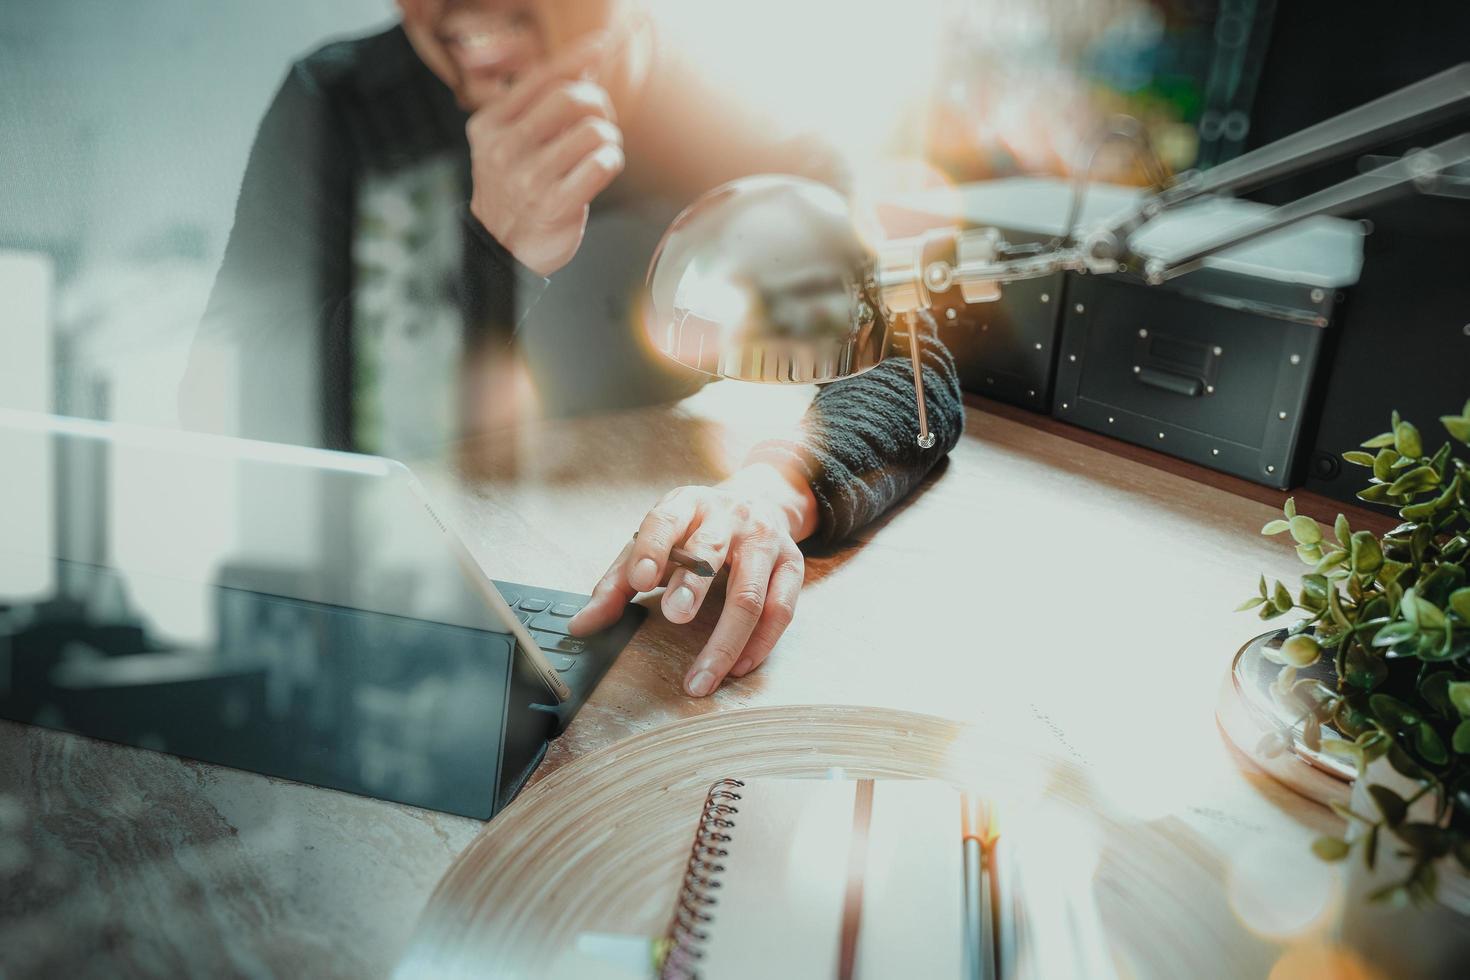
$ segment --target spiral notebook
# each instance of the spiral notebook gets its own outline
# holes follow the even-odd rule
[[[873,780],[729,779],[712,786],[698,827],[670,929],[662,977],[709,980],[771,976],[876,978],[898,976],[961,977],[964,970],[964,873],[961,844],[962,796],[946,784],[917,780]]]

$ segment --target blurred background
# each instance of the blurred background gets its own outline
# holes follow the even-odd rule
[[[379,31],[397,19],[389,0],[253,1],[144,0],[124,5],[93,0],[0,7],[0,330],[0,405],[169,426],[178,424],[177,387],[231,227],[236,194],[257,125],[291,63],[329,41]],[[852,4],[750,1],[734,16],[727,4],[647,0],[661,31],[717,82],[786,130],[812,133],[838,147],[854,173],[878,172],[892,154],[924,159],[948,180],[1069,171],[1081,143],[1108,113],[1124,108],[1145,119],[1167,161],[1177,169],[1231,154],[1245,131],[1230,107],[1248,103],[1260,15],[1257,2],[1058,0],[1018,4],[983,0],[946,0],[864,5],[858,18]],[[1124,182],[1135,177],[1122,159],[1102,175]]]

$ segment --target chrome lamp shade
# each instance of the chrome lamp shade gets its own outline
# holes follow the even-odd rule
[[[829,186],[801,178],[766,174],[737,180],[708,192],[681,213],[664,234],[649,267],[645,326],[652,345],[673,360],[706,374],[760,383],[805,384],[833,381],[857,375],[877,365],[888,354],[891,326],[870,296],[873,256],[854,230],[847,200]]]

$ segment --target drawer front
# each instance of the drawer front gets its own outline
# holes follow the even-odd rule
[[[968,305],[941,302],[934,311],[941,328],[941,336],[955,356],[962,389],[1040,412],[1049,411],[1053,386],[1055,357],[1063,283],[1060,273],[1053,276],[1006,285],[997,302]]]
[[[1164,287],[1081,276],[1070,278],[1065,303],[1053,415],[1068,422],[1273,487],[1288,488],[1298,476],[1296,464],[1313,377],[1323,347],[1323,327],[1263,314],[1248,304],[1233,305]]]

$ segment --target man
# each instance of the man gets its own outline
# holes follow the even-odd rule
[[[680,397],[703,382],[649,353],[630,314],[657,238],[676,213],[700,193],[740,175],[775,171],[833,178],[830,166],[804,146],[773,144],[718,93],[705,89],[663,48],[649,22],[617,4],[513,0],[398,0],[403,25],[376,36],[330,45],[295,65],[262,123],[242,186],[235,224],[193,361],[204,365],[211,338],[231,337],[243,359],[264,358],[272,380],[292,369],[309,382],[315,357],[321,406],[284,406],[274,384],[242,435],[297,440],[304,409],[318,409],[328,445],[393,453],[406,418],[443,422],[447,384],[421,383],[413,371],[459,343],[477,368],[468,388],[494,400],[510,382],[501,354],[509,348],[528,369],[543,412],[567,414]],[[680,487],[655,506],[572,625],[581,634],[605,627],[633,595],[666,586],[661,609],[673,623],[693,620],[711,582],[670,566],[669,549],[678,544],[730,574],[724,613],[684,680],[688,694],[705,697],[728,675],[741,676],[761,665],[792,617],[803,577],[802,540],[838,541],[908,492],[958,439],[963,417],[953,361],[935,337],[920,337],[935,449],[917,450],[909,357],[896,355],[865,376],[823,388],[809,412],[799,441],[764,444],[740,471],[716,487]],[[192,363],[184,399],[207,404],[217,396]],[[393,403],[364,382],[397,373],[398,382],[377,387],[413,393]]]

